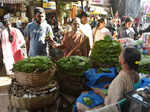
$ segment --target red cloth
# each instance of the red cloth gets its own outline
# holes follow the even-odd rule
[[[21,49],[18,49],[18,46],[22,43],[18,36],[17,35],[16,31],[14,29],[13,31],[12,29],[11,34],[13,37],[13,42],[11,43],[12,51],[15,63],[18,63],[16,62],[24,59],[23,53],[22,55]]]

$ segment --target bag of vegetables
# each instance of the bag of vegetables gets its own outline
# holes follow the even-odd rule
[[[14,63],[14,67],[13,69],[15,73],[14,75],[16,79],[17,82],[21,84],[20,85],[35,87],[40,87],[45,85],[49,83],[50,79],[51,80],[55,73],[56,68],[54,63],[53,63],[49,57],[43,56],[38,56],[34,57],[29,57],[21,61],[18,61],[15,65]]]
[[[94,68],[107,68],[114,67],[118,66],[119,62],[118,63],[118,58],[120,54],[121,50],[121,46],[120,43],[115,40],[112,40],[110,36],[106,36],[105,35],[104,40],[102,40],[95,42],[94,47],[92,49],[90,57],[92,63]]]
[[[88,57],[78,56],[71,56],[69,57],[65,57],[61,59],[56,62],[57,68],[57,75],[56,75],[58,82],[60,86],[60,90],[65,93],[75,96],[78,96],[82,90],[83,91],[86,88],[84,82],[85,84],[85,80],[84,73],[85,71],[92,67],[92,66]]]

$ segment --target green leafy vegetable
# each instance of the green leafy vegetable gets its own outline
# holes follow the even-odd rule
[[[56,64],[59,70],[66,72],[70,72],[72,74],[76,74],[83,75],[83,71],[84,72],[88,69],[92,67],[90,66],[92,66],[88,57],[80,56],[73,56],[69,57],[63,58],[57,61]]]
[[[118,61],[118,57],[119,57],[121,51],[121,47],[120,43],[115,40],[112,40],[110,36],[105,36],[104,40],[102,40],[95,42],[94,46],[92,50],[90,58],[94,66],[94,67],[98,68],[100,67],[105,68],[114,67],[112,66],[117,66],[119,65]]]
[[[140,62],[139,67],[139,72],[142,73],[146,74],[150,74],[150,56],[146,55],[143,55],[143,56]]]
[[[91,98],[89,97],[83,97],[83,100],[86,105],[90,106],[93,102]]]
[[[32,72],[36,73],[40,73],[46,71],[51,68],[52,68],[52,67],[54,64],[49,57],[45,56],[37,56],[35,57],[30,57],[25,59],[21,61],[19,61],[15,64],[14,65],[14,69],[13,67],[14,71],[29,73],[33,73]]]

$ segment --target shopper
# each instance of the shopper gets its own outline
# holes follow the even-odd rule
[[[88,37],[90,46],[90,51],[92,49],[93,45],[93,39],[91,26],[88,24],[88,15],[84,12],[82,12],[79,17],[80,17],[81,21],[81,23],[80,28],[82,33],[87,37]],[[89,55],[90,55],[90,54],[89,53]]]
[[[85,40],[84,42],[84,38],[86,38],[85,35],[81,32],[80,31],[80,27],[81,23],[79,18],[76,17],[73,21],[71,31],[66,33],[64,36],[63,41],[62,39],[62,44],[58,46],[57,47],[57,48],[61,48],[64,49],[64,56],[78,55],[81,56],[88,56],[90,48],[88,40]]]
[[[4,27],[4,28],[1,33],[0,36],[2,48],[3,58],[3,63],[4,63],[7,75],[9,75],[13,74],[12,70],[13,66],[13,64],[17,63],[17,61],[24,59],[24,57],[23,53],[21,49],[25,46],[25,41],[23,35],[19,29],[12,27],[10,21],[8,19],[4,19],[3,23]]]
[[[125,20],[125,22],[120,28],[118,33],[118,37],[119,39],[122,38],[130,38],[134,39],[135,32],[132,26],[132,19],[129,17],[128,16]]]
[[[44,9],[40,7],[36,7],[34,10],[34,19],[31,23],[30,22],[27,26],[25,31],[27,48],[27,52],[29,56],[49,56],[49,47],[48,43],[52,44],[52,45],[56,42],[52,39],[54,38],[52,29],[50,25],[49,25],[45,19],[45,11]]]
[[[104,37],[107,35],[111,35],[110,31],[105,27],[105,20],[102,18],[98,20],[98,23],[97,28],[93,29],[93,38],[94,42],[101,40],[104,40]]]

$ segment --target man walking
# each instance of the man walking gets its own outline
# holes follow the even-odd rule
[[[27,52],[29,56],[49,56],[49,51],[48,42],[50,42],[52,46],[55,42],[53,40],[53,32],[51,27],[47,22],[45,19],[45,11],[44,9],[40,7],[36,7],[34,10],[34,18],[32,22],[28,24],[25,31],[26,39],[27,48]]]

